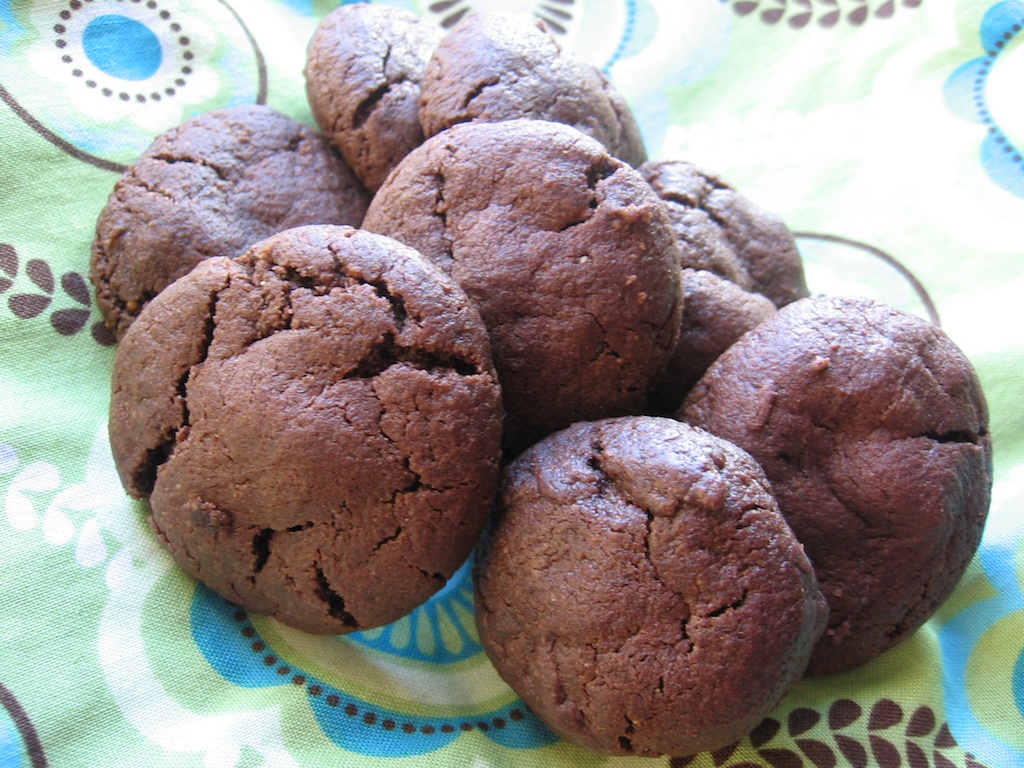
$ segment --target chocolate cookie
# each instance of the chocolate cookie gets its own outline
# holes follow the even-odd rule
[[[428,65],[421,87],[420,122],[427,137],[461,122],[498,122],[522,117],[568,124],[600,141],[612,155],[635,167],[647,159],[642,135],[629,106],[600,71],[560,46],[541,21],[524,15],[471,14],[449,31],[438,45]]]
[[[501,407],[484,325],[458,285],[410,249],[392,240],[346,227],[311,226],[288,230],[259,243],[237,259],[208,258],[152,301],[125,335],[115,359],[109,428],[114,460],[127,491],[148,501],[152,524],[181,567],[227,599],[312,633],[343,633],[395,621],[440,589],[474,548],[493,501],[498,476]]]
[[[691,388],[701,377],[713,361],[746,332],[775,313],[775,306],[763,295],[742,289],[738,285],[711,272],[687,268],[682,270],[684,299],[680,336],[666,369],[659,378],[651,394],[649,411],[663,415],[670,415],[678,408]]]
[[[802,673],[828,614],[808,559],[779,512],[764,474],[750,456],[724,440],[664,417],[627,417],[574,425],[532,446],[505,469],[494,526],[480,553],[476,573],[476,617],[481,643],[501,676],[557,735],[591,751],[610,754],[684,756],[728,746],[754,729]]]
[[[301,123],[266,106],[244,105],[204,113],[162,134],[119,179],[99,217],[92,249],[90,276],[104,320],[119,339],[150,298],[209,256],[239,256],[248,246],[283,229],[306,224],[360,224],[369,197],[323,137]]]
[[[517,120],[500,123],[462,123],[428,140],[404,159],[373,199],[363,227],[405,241],[454,277],[477,305],[488,328],[506,407],[505,442],[511,453],[575,421],[642,411],[653,377],[661,370],[679,334],[681,296],[678,246],[662,204],[637,171],[609,155],[602,145],[569,126],[544,121]]]
[[[812,673],[838,672],[860,665],[913,633],[953,590],[977,548],[989,505],[991,485],[991,448],[986,401],[971,363],[940,329],[911,314],[862,298],[824,298],[795,302],[749,332],[714,362],[680,410],[680,417],[740,445],[764,466],[783,512],[811,558],[831,610],[828,630],[817,646],[809,668]]]
[[[424,138],[419,122],[420,85],[427,63],[442,35],[440,29],[412,12],[389,5],[358,3],[336,8],[321,20],[308,45],[305,72],[308,101],[319,127],[334,143],[361,182],[371,191],[376,191],[392,168]]]
[[[720,179],[685,161],[648,161],[639,169],[665,203],[679,239],[684,266],[710,271],[735,283],[744,289],[764,295],[778,307],[808,296],[802,260],[790,231],[778,216],[761,208]]]

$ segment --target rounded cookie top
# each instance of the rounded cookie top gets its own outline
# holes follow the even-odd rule
[[[342,633],[395,621],[441,588],[474,548],[494,498],[500,450],[500,398],[484,325],[461,289],[412,250],[392,240],[348,227],[312,226],[287,230],[257,244],[237,259],[207,259],[150,303],[122,340],[115,359],[110,418],[111,447],[121,481],[132,495],[147,499],[155,529],[183,569],[228,599],[309,632]]]
[[[779,512],[762,471],[744,451],[705,432],[667,418],[637,416],[578,423],[535,444],[505,468],[493,529],[479,553],[476,574],[476,614],[481,642],[502,677],[556,734],[591,751],[610,754],[683,756],[732,744],[755,728],[803,671],[827,611],[806,556]]]
[[[376,191],[392,168],[424,138],[419,119],[420,85],[429,59],[443,34],[440,29],[412,12],[389,5],[358,3],[339,7],[323,17],[308,44],[305,71],[307,96],[317,125],[336,146],[357,177],[372,192]]]
[[[649,412],[670,415],[678,408],[691,388],[701,377],[713,361],[745,333],[774,314],[776,307],[763,295],[742,289],[737,284],[708,271],[687,268],[682,270],[683,298],[683,312],[679,339],[664,371],[659,377],[651,393]]]
[[[675,344],[682,310],[678,246],[662,204],[637,171],[609,155],[602,145],[567,125],[526,119],[496,123],[463,123],[434,136],[405,158],[373,199],[363,226],[407,243],[452,275],[476,303],[489,331],[507,413],[505,425],[506,447],[512,452],[575,421],[641,411],[652,381]]]
[[[809,668],[812,673],[836,672],[862,664],[914,632],[953,590],[978,545],[989,503],[991,484],[991,447],[985,398],[970,362],[942,330],[918,317],[865,298],[832,297],[800,300],[782,309],[741,338],[713,363],[680,410],[678,416],[740,445],[764,466],[784,515],[809,553],[831,610],[829,628],[817,646]]]
[[[495,122],[519,118],[547,120],[570,125],[600,141],[612,155],[635,167],[647,159],[639,126],[625,100],[599,70],[560,46],[541,21],[521,14],[470,14],[446,34],[431,57],[421,87],[420,122],[427,137],[461,122]]]
[[[686,161],[647,161],[639,169],[665,204],[680,242],[684,266],[709,271],[738,284],[741,288],[764,295],[778,307],[808,296],[802,260],[790,231],[777,215],[758,206],[719,178]]]
[[[206,257],[238,255],[255,242],[283,229],[306,224],[360,224],[369,197],[323,137],[298,121],[263,105],[243,105],[203,113],[160,135],[118,181],[98,218],[92,250],[90,275],[104,319],[119,338],[150,299]]]

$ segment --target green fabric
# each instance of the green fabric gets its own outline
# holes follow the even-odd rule
[[[311,123],[302,76],[305,45],[319,17],[335,6],[323,0],[74,0],[68,2],[0,0],[0,553],[0,766],[507,766],[688,765],[711,766],[1024,766],[1024,419],[1020,409],[1024,340],[1017,314],[1024,285],[1024,49],[1024,1],[1007,0],[552,0],[548,2],[395,2],[444,25],[465,9],[528,11],[547,18],[566,45],[605,70],[634,107],[653,157],[694,160],[783,217],[797,235],[813,293],[863,293],[927,317],[932,305],[943,327],[976,364],[990,404],[997,479],[982,549],[954,595],[923,629],[861,670],[800,682],[772,715],[740,745],[687,760],[603,759],[557,741],[501,682],[478,647],[465,569],[439,596],[396,624],[350,637],[311,637],[232,606],[180,573],[149,530],[143,510],[120,487],[110,456],[105,424],[114,347],[102,328],[86,278],[94,222],[121,170],[161,131],[200,111],[259,100]],[[118,17],[124,45],[104,48],[95,37],[101,16]]]

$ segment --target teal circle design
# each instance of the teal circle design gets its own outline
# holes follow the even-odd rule
[[[117,14],[105,14],[92,19],[85,28],[82,38],[83,49],[89,61],[106,74],[125,80],[136,81],[146,80],[156,73],[160,66],[163,56],[162,46],[156,34],[145,24],[129,17]]]
[[[1024,501],[1024,496],[1019,496],[990,515],[982,545],[977,554],[977,561],[993,591],[992,595],[961,610],[940,628],[938,635],[942,656],[942,672],[947,722],[963,748],[988,765],[1024,766],[1024,753],[1018,743],[1010,743],[994,735],[972,708],[968,693],[968,669],[979,642],[1003,618],[1024,610],[1024,594],[1015,570],[1015,558],[1022,545],[1021,532],[1010,529],[1006,524],[1015,525],[1016,517],[1012,516]],[[1024,712],[1024,650],[1018,654],[1012,671],[1010,683],[1014,706]]]
[[[455,572],[445,586],[429,600],[405,617],[387,626],[373,630],[352,633],[348,636],[349,640],[386,653],[413,660],[444,664],[454,663],[476,655],[483,650],[475,633],[466,624],[465,617],[473,615],[472,557]],[[443,620],[458,636],[453,650],[445,641],[441,625]],[[427,649],[421,648],[416,639],[424,631],[432,637]],[[407,639],[398,643],[399,634]]]
[[[247,612],[200,584],[194,591],[190,612],[192,636],[196,646],[213,668],[228,681],[242,688],[282,687],[291,689],[307,703],[323,733],[329,740],[351,752],[378,757],[405,757],[433,752],[449,744],[465,733],[481,734],[493,742],[512,749],[534,749],[556,743],[557,737],[518,699],[501,707],[465,716],[414,714],[379,705],[334,686],[280,656],[252,623]]]
[[[1024,29],[1024,0],[1002,0],[989,8],[983,16],[979,33],[980,43],[986,54],[960,65],[948,78],[943,89],[947,106],[961,118],[983,125],[986,130],[980,153],[981,164],[991,179],[1002,188],[1019,197],[1024,197],[1024,148],[1015,146],[1003,128],[999,126],[989,107],[987,90],[990,74],[1002,55]]]
[[[20,736],[15,724],[4,712],[0,711],[0,765],[16,768],[28,764],[24,759]]]
[[[0,682],[0,766],[7,768],[37,767],[47,765],[47,760],[38,734],[28,714],[11,691]]]

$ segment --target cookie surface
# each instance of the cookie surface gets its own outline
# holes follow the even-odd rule
[[[782,511],[811,558],[831,610],[829,627],[812,656],[810,671],[817,674],[849,669],[864,663],[914,632],[953,590],[977,548],[988,509],[991,487],[991,444],[985,399],[972,365],[941,330],[921,319],[866,298],[805,299],[786,307],[747,334],[717,360],[692,391],[678,416],[740,445],[764,466]]]
[[[562,48],[540,20],[523,15],[478,13],[467,16],[443,37],[431,58],[422,83],[420,118],[424,133],[429,137],[460,122],[494,122],[522,118],[545,120],[567,124],[600,141],[612,155],[635,167],[647,158],[640,130],[627,103],[599,70]]]
[[[240,258],[206,260],[158,296],[131,326],[116,354],[110,417],[111,446],[121,480],[132,495],[149,500],[153,526],[183,569],[229,600],[309,632],[342,633],[395,621],[442,587],[474,547],[494,498],[500,447],[500,392],[492,369],[485,327],[459,287],[410,249],[389,239],[346,227],[312,226],[284,231],[256,245]]]
[[[90,277],[96,290],[97,302],[107,324],[118,339],[150,299],[205,258],[216,256],[236,257],[254,243],[281,230],[305,224],[360,224],[369,197],[324,138],[300,122],[265,106],[244,105],[204,113],[158,136],[147,150],[119,179],[98,219],[92,250]]]
[[[505,469],[494,526],[479,555],[476,573],[476,617],[482,644],[500,674],[546,724],[564,739],[597,753],[684,756],[729,745],[752,731],[802,672],[827,613],[806,555],[779,513],[762,471],[748,455],[724,441],[668,418],[628,417],[576,424],[532,446]]]
[[[440,29],[414,13],[389,5],[360,3],[339,6],[321,20],[308,45],[305,72],[307,96],[315,119],[321,130],[339,149],[346,162],[367,189],[376,191],[390,170],[424,138],[419,119],[420,85],[429,59],[442,36]]]
[[[735,283],[708,271],[688,268],[682,270],[683,294],[684,298],[680,337],[665,370],[659,377],[651,394],[649,411],[663,415],[670,415],[681,405],[686,395],[714,360],[746,332],[775,313],[775,306],[763,295],[742,289]]]
[[[430,139],[405,158],[373,199],[363,226],[411,245],[455,278],[475,302],[489,330],[506,409],[505,438],[513,451],[577,420],[640,412],[654,376],[663,366],[680,330],[681,296],[678,246],[662,205],[636,170],[609,155],[599,143],[568,126],[544,121],[520,120],[499,123],[460,124]]]
[[[638,168],[664,202],[680,242],[684,267],[710,271],[735,283],[746,290],[762,294],[779,307],[808,296],[802,260],[790,231],[777,215],[760,207],[719,178],[686,161],[649,161]]]

